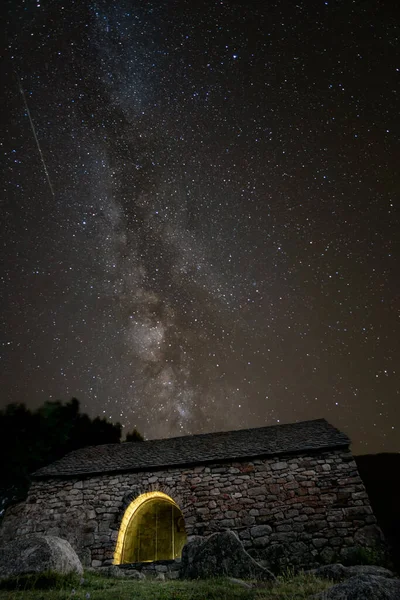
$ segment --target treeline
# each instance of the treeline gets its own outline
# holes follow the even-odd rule
[[[12,404],[0,411],[0,510],[4,511],[7,506],[21,500],[25,497],[30,484],[30,475],[38,469],[60,458],[70,451],[87,446],[121,442],[122,426],[118,423],[114,424],[104,418],[91,418],[87,415],[81,413],[79,401],[74,398],[65,404],[58,402],[47,402],[37,410],[31,411],[22,404]],[[135,430],[127,436],[127,441],[142,441],[142,436]]]

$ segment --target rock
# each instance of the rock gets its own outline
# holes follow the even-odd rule
[[[339,582],[344,580],[350,577],[348,574],[348,568],[343,565],[338,563],[339,564],[331,564],[322,566],[312,570],[306,571],[306,574],[310,574],[314,575],[323,579],[327,579],[331,580],[335,582]]]
[[[101,567],[96,569],[96,572],[99,573],[104,576],[109,577],[117,578],[121,579],[126,577],[128,573],[123,569],[116,565],[111,565],[109,566]]]
[[[127,575],[126,576],[127,579],[131,579],[141,581],[146,580],[146,576],[142,572],[135,570],[131,569],[133,570],[129,570]]]
[[[310,553],[309,549],[305,543],[300,541],[296,542],[280,542],[272,544],[270,543],[263,548],[254,548],[249,549],[249,554],[260,564],[268,568],[275,573],[279,573],[289,566],[299,570],[303,565],[311,562]],[[257,538],[256,541],[261,538]]]
[[[349,578],[344,582],[335,585],[325,591],[313,596],[314,600],[399,600],[400,596],[400,579],[390,578],[380,576],[368,575],[362,575]]]
[[[367,565],[345,566],[339,563],[327,565],[308,571],[320,578],[329,579],[335,582],[339,582],[358,575],[371,575],[389,578],[395,577],[393,572],[385,568],[378,566]]]
[[[394,578],[395,574],[390,570],[380,566],[368,565],[357,565],[353,566],[346,567],[350,575],[350,576],[363,575],[370,575],[389,578]]]
[[[155,567],[155,571],[158,573],[165,573],[169,570],[168,569],[166,565],[160,565],[156,564]]]
[[[132,568],[122,568],[117,565],[111,565],[94,569],[94,573],[95,572],[104,576],[109,577],[121,579],[125,579],[142,580],[146,579],[144,573]]]
[[[226,576],[240,579],[244,578],[268,581],[275,580],[275,576],[267,569],[258,564],[246,551],[237,536],[231,531],[213,534],[203,541],[197,538],[183,547],[180,577],[190,579],[209,578],[220,576]]]
[[[376,547],[380,548],[384,543],[384,538],[381,530],[377,525],[371,524],[357,530],[354,536],[354,542],[363,547]]]
[[[332,564],[332,563],[335,559],[336,555],[336,551],[331,547],[325,547],[320,553],[320,559],[321,563],[327,565]]]
[[[260,525],[253,527],[250,529],[250,533],[253,538],[256,537],[262,537],[267,535],[271,533],[272,532],[272,528],[268,525]]]
[[[193,538],[188,541],[182,549],[180,574],[181,573],[189,568],[190,568],[198,549],[201,547],[204,542],[203,538],[198,536],[194,536]],[[180,576],[185,577],[185,574]]]
[[[158,572],[155,578],[156,581],[165,581],[165,574],[161,572]]]
[[[4,578],[28,574],[35,574],[50,571],[62,574],[76,573],[81,575],[83,572],[83,567],[75,551],[67,541],[58,537],[35,534],[28,536],[17,538],[0,548],[0,578]]]
[[[179,571],[171,571],[167,573],[166,572],[166,577],[171,580],[179,579]]]
[[[141,571],[129,571],[129,575],[126,576],[127,579],[134,579],[137,581],[145,581],[146,577],[146,575],[145,574],[140,572]]]

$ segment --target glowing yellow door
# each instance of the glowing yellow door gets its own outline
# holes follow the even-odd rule
[[[147,494],[143,494],[130,504],[123,517],[119,533],[114,559],[114,564],[155,561],[180,557],[183,547],[186,542],[186,535],[182,513],[176,503],[168,496],[160,492],[152,492]]]

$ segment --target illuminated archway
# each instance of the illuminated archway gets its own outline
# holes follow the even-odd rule
[[[151,562],[156,560],[173,559],[181,556],[182,549],[186,541],[186,534],[183,516],[177,504],[167,495],[161,492],[150,492],[141,495],[132,502],[126,510],[122,519],[114,555],[114,564],[122,564],[138,562]]]

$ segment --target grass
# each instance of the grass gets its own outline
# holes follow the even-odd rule
[[[87,572],[83,578],[72,576],[62,577],[50,573],[39,576],[28,576],[0,581],[0,600],[146,600],[302,600],[328,588],[332,584],[309,575],[285,576],[279,577],[274,585],[258,583],[251,589],[247,589],[226,579],[187,581],[183,580],[162,582],[149,580],[143,581],[110,578]]]

